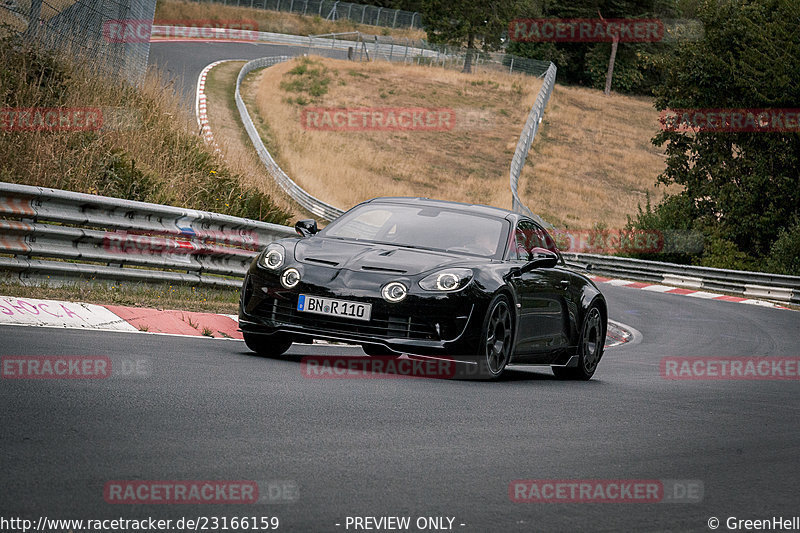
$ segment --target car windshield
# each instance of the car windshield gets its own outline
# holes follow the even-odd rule
[[[498,259],[506,245],[509,223],[504,219],[434,206],[417,206],[379,203],[363,205],[343,215],[320,233],[327,237],[349,239],[434,250],[469,254]]]

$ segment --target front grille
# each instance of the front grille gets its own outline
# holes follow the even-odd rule
[[[293,302],[286,300],[271,298],[267,298],[258,307],[257,314],[269,319],[274,322],[314,329],[387,338],[405,338],[419,340],[442,340],[442,332],[452,331],[453,327],[450,323],[445,325],[446,318],[439,322],[439,331],[435,328],[436,321],[432,320],[424,322],[411,316],[391,315],[383,314],[373,306],[372,316],[369,322],[363,322],[341,318],[298,312]]]

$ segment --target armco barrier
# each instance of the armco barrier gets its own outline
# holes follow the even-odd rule
[[[295,235],[293,228],[214,213],[58,190],[0,182],[0,271],[12,272],[23,281],[95,279],[119,281],[154,281],[238,288],[245,272],[257,251],[276,239]],[[591,254],[564,253],[567,264],[579,268],[591,267],[593,273],[699,289],[705,289],[800,304],[800,277],[710,268]]]
[[[262,141],[251,119],[240,93],[241,84],[246,75],[255,69],[268,67],[288,60],[288,56],[277,56],[257,59],[246,63],[240,71],[237,79],[235,91],[235,102],[245,129],[262,162],[281,188],[300,205],[313,214],[327,221],[331,221],[341,215],[344,211],[319,200],[308,193],[292,180],[276,163]]]
[[[512,210],[527,215],[546,227],[552,227],[552,225],[545,223],[541,218],[530,211],[521,201],[518,194],[518,184],[522,169],[525,165],[531,144],[537,132],[555,83],[557,67],[551,62],[545,74],[543,84],[532,107],[522,131],[510,167],[510,186],[512,194]]]
[[[237,288],[252,259],[261,248],[271,241],[294,234],[292,228],[220,214],[45,188],[27,186],[0,182],[0,255],[0,271],[12,272],[23,281],[53,280],[58,281],[93,278],[120,281],[154,281]]]
[[[279,44],[301,46],[308,49],[317,48],[332,49],[347,52],[350,47],[356,49],[364,45],[369,54],[388,56],[398,46],[379,42],[375,37],[357,32],[349,32],[341,34],[329,34],[305,36],[246,30],[219,28],[210,28],[203,31],[203,40],[236,40],[274,43]],[[156,39],[183,38],[190,38],[199,37],[198,28],[193,27],[152,25],[151,36]],[[408,55],[428,57],[437,57],[437,50],[410,46],[405,51]],[[353,39],[336,38],[341,35],[347,35]]]
[[[760,298],[800,304],[800,277],[766,273],[731,270],[685,265],[612,256],[574,253],[565,253],[564,257],[569,265],[585,268],[590,267],[593,273],[615,276],[640,281],[646,281],[694,289],[706,289],[742,295],[746,297]]]

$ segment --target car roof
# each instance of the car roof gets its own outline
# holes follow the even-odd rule
[[[496,217],[509,218],[518,219],[521,215],[505,209],[479,204],[472,204],[450,201],[433,199],[421,197],[378,197],[363,203],[381,203],[404,204],[419,206],[441,207],[459,210],[466,212],[481,214]]]

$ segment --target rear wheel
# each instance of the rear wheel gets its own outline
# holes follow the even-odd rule
[[[491,379],[496,379],[500,377],[510,359],[513,347],[513,317],[508,299],[505,295],[496,295],[491,302],[485,319],[481,335],[481,341],[478,347],[478,367],[479,375]]]
[[[293,341],[290,337],[282,334],[264,335],[260,335],[249,333],[243,333],[243,337],[246,345],[254,352],[262,356],[269,357],[278,357],[284,354],[291,346]]]
[[[577,367],[570,368],[562,367],[552,367],[555,376],[563,379],[582,380],[588,380],[592,377],[603,354],[606,333],[600,310],[596,304],[592,304],[585,317],[578,349],[579,358]]]

